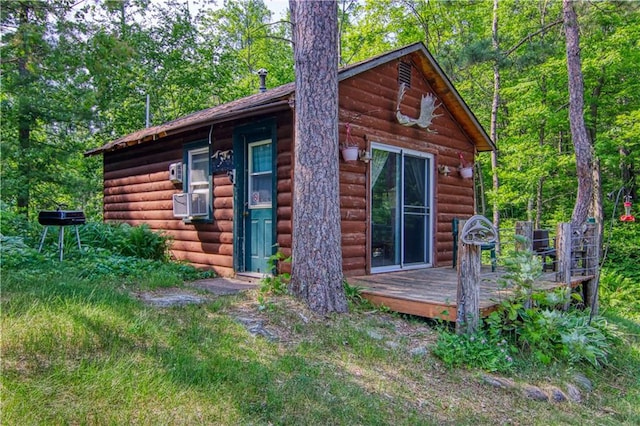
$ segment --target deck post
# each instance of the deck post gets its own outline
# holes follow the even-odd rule
[[[533,251],[533,222],[527,221],[517,221],[516,226],[515,233],[526,238],[526,240],[524,243],[516,239],[515,246],[517,251]]]
[[[462,232],[459,232],[458,243],[457,275],[458,279],[457,292],[457,301],[456,332],[459,334],[473,334],[477,329],[479,324],[480,312],[480,280],[481,258],[481,246],[473,244],[467,244],[462,242]],[[464,221],[459,222],[460,229],[464,229]]]
[[[583,284],[584,305],[592,309],[592,315],[596,315],[599,309],[598,302],[599,269],[600,255],[600,236],[597,231],[599,229],[595,223],[587,223],[584,235],[584,245],[586,249],[585,258],[585,274],[589,276],[593,277]]]
[[[533,252],[533,222],[529,221],[517,221],[516,223],[515,234],[524,237],[524,241],[519,240],[521,239],[516,238],[515,243],[515,250],[519,252]],[[528,286],[526,290],[526,298],[524,304],[524,308],[529,309],[532,304],[532,286]]]
[[[570,301],[571,287],[571,280],[572,258],[571,254],[572,250],[571,225],[570,223],[560,223],[557,225],[556,238],[556,249],[557,263],[556,282],[564,283],[566,287],[566,292],[565,309],[567,309]]]

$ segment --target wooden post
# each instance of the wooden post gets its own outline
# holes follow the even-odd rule
[[[566,294],[565,309],[567,309],[570,300],[571,286],[571,278],[572,258],[571,254],[572,248],[571,227],[571,223],[560,223],[557,225],[556,240],[556,249],[557,263],[556,282],[564,283],[567,289]]]
[[[457,304],[456,333],[461,334],[466,333],[470,334],[475,333],[479,325],[480,309],[480,280],[481,258],[481,249],[479,245],[467,244],[462,242],[461,237],[465,221],[460,221],[459,225],[457,269],[458,280],[457,293]]]
[[[598,302],[599,269],[600,255],[600,236],[598,232],[599,228],[595,223],[587,223],[584,237],[584,241],[586,250],[585,255],[585,274],[593,277],[583,284],[584,305],[592,309],[592,314],[596,315],[599,309]]]
[[[524,237],[526,241],[519,241],[517,238],[515,241],[515,250],[519,252],[533,252],[533,222],[529,221],[517,221],[516,224],[515,234]],[[526,298],[524,302],[524,308],[529,309],[532,305],[532,300],[533,284],[526,289]]]
[[[517,240],[515,243],[516,251],[533,251],[533,223],[529,221],[517,221],[516,226],[515,233],[526,238],[525,244]]]

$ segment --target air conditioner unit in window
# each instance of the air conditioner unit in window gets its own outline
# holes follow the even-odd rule
[[[208,216],[208,198],[206,193],[178,193],[173,195],[173,213],[174,217],[182,217],[184,218]]]
[[[169,169],[169,179],[174,183],[182,183],[183,181],[183,170],[181,161],[176,163],[174,163],[170,164]]]

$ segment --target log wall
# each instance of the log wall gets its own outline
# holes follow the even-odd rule
[[[133,225],[148,224],[153,230],[162,231],[172,238],[171,253],[175,259],[189,262],[198,267],[212,269],[224,276],[234,275],[234,225],[234,188],[226,173],[217,173],[212,176],[213,202],[213,221],[186,223],[181,219],[173,216],[172,195],[182,191],[182,184],[173,184],[169,179],[169,164],[183,160],[183,144],[208,139],[210,126],[199,130],[149,143],[104,153],[104,219],[108,222],[126,222]],[[278,240],[285,252],[290,249],[290,217],[291,208],[290,199],[291,163],[290,158],[291,136],[291,112],[277,117],[278,123],[278,227],[279,231]],[[213,129],[213,150],[233,149],[233,126],[247,124],[247,120],[240,122],[215,125]]]
[[[379,143],[432,154],[434,158],[434,224],[432,245],[435,249],[434,258],[435,266],[451,264],[453,257],[453,242],[451,221],[454,217],[465,218],[472,216],[475,210],[473,180],[461,178],[457,169],[460,163],[458,152],[462,153],[467,162],[472,163],[475,155],[475,147],[443,105],[434,112],[440,115],[433,120],[430,132],[418,127],[406,127],[399,124],[395,118],[398,89],[398,62],[389,62],[340,83],[340,111],[339,138],[342,143],[346,140],[346,123],[350,125],[352,139],[357,142],[360,150],[369,149],[372,142]],[[345,275],[361,275],[370,271],[370,248],[367,244],[370,239],[369,202],[368,197],[370,164],[359,161],[348,163],[341,160],[340,186],[343,240],[343,256]],[[419,117],[421,95],[428,93],[436,94],[425,79],[413,67],[411,88],[407,89],[401,105],[402,113],[411,117]],[[451,172],[448,177],[437,172],[439,165],[448,166]]]

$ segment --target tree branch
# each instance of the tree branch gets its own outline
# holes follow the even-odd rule
[[[540,29],[526,36],[515,45],[505,52],[505,57],[509,56],[512,53],[524,44],[526,41],[531,40],[531,38],[547,30],[552,27],[563,23],[562,19],[553,22],[546,25]]]

